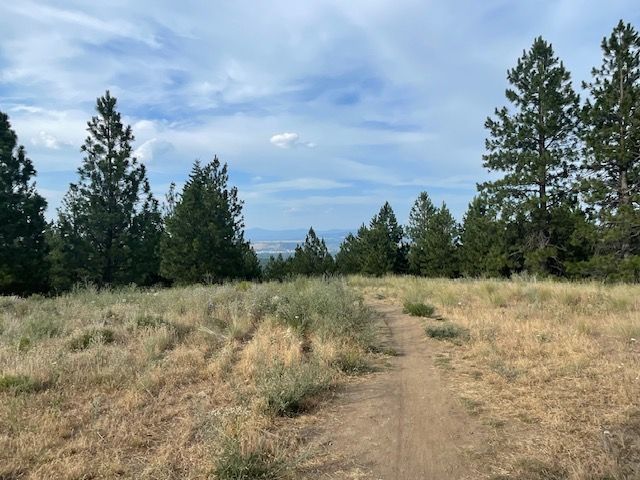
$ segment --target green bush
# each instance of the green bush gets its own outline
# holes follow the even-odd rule
[[[0,375],[0,392],[5,391],[16,393],[26,393],[38,391],[44,387],[42,383],[37,381],[26,375]]]
[[[257,451],[246,453],[242,452],[239,442],[229,440],[224,443],[222,454],[218,457],[214,473],[215,478],[219,480],[275,480],[279,478],[284,466],[283,462],[276,458],[268,452],[264,451]]]
[[[310,406],[309,401],[313,396],[327,389],[331,383],[330,374],[326,369],[315,363],[308,363],[286,367],[283,363],[278,362],[265,369],[257,380],[257,387],[260,394],[265,400],[266,408],[269,413],[281,416],[288,416],[303,412]]]
[[[420,302],[412,302],[406,301],[404,304],[403,312],[410,315],[414,316],[425,317],[432,317],[435,313],[435,308],[433,305],[427,304]]]
[[[135,323],[138,328],[155,328],[167,324],[166,320],[162,316],[158,315],[148,314],[147,313],[136,316]]]
[[[85,331],[72,338],[69,342],[69,350],[76,351],[84,350],[95,344],[106,344],[113,343],[115,336],[112,330],[105,328],[98,328]]]
[[[426,328],[426,333],[429,337],[441,340],[454,339],[468,339],[469,335],[468,330],[451,322],[445,322],[437,325],[428,325]]]

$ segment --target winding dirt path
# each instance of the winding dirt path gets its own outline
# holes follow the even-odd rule
[[[335,407],[330,408],[323,422],[323,442],[328,458],[334,458],[333,463],[315,472],[315,478],[338,479],[414,480],[441,480],[473,478],[465,451],[482,443],[482,433],[475,423],[454,399],[444,384],[441,371],[433,365],[433,355],[442,347],[426,337],[420,320],[402,313],[399,307],[372,300],[370,304],[382,315],[389,332],[388,343],[398,354],[390,359],[390,367],[365,377],[339,393]]]

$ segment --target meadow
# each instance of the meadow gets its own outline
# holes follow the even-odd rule
[[[450,280],[392,276],[378,278],[356,276],[326,280],[299,279],[281,283],[231,283],[227,285],[164,289],[80,289],[58,297],[0,297],[0,478],[110,478],[171,479],[175,478],[262,479],[314,478],[315,454],[302,427],[340,395],[340,388],[385,363],[386,354],[379,316],[369,307],[370,301],[397,304],[423,324],[424,339],[453,399],[486,431],[488,441],[468,457],[479,477],[494,480],[624,480],[637,478],[640,471],[640,286],[553,282],[524,278],[509,280]]]
[[[155,290],[124,289],[101,291],[86,288],[55,298],[0,297],[0,478],[135,478],[139,479],[202,478],[236,479],[249,478],[286,478],[304,470],[309,453],[290,431],[294,416],[309,411],[346,378],[365,369],[376,342],[372,313],[341,279],[327,282],[302,279],[282,284],[252,284],[248,283]]]
[[[489,448],[474,459],[489,478],[531,480],[624,480],[640,478],[640,286],[538,281],[534,279],[496,280],[437,280],[407,277],[386,277],[382,278],[352,277],[349,283],[365,294],[399,304],[423,319],[426,335],[442,342],[442,348],[434,352],[433,360],[441,369],[451,389],[470,415],[483,424],[490,434]]]

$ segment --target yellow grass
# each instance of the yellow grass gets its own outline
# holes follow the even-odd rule
[[[527,479],[616,480],[640,478],[640,286],[563,283],[531,280],[497,281],[450,280],[391,277],[376,279],[353,277],[349,283],[367,294],[402,304],[406,301],[432,303],[441,319],[424,319],[426,326],[451,322],[469,331],[469,340],[444,342],[448,347],[433,360],[442,368],[463,405],[493,432],[490,451],[476,460],[490,479]]]
[[[337,281],[328,282],[299,280],[294,283],[257,285],[243,283],[216,287],[201,286],[153,291],[126,289],[108,292],[82,291],[52,299],[0,298],[0,478],[66,479],[97,478],[175,479],[225,477],[224,468],[238,469],[254,458],[258,466],[277,478],[294,475],[301,446],[287,435],[288,419],[277,420],[278,414],[292,415],[312,406],[323,389],[346,378],[335,361],[340,355],[361,355],[364,360],[373,339],[369,311]],[[288,389],[302,400],[290,414],[279,395]],[[343,314],[361,321],[342,332]]]

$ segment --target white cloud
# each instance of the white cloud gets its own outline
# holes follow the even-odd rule
[[[301,147],[314,148],[317,144],[310,142],[301,142],[298,133],[288,132],[283,132],[285,133],[275,134],[270,138],[270,142],[275,146],[281,148],[286,149],[303,146]]]
[[[147,163],[151,162],[155,157],[160,156],[172,150],[173,150],[173,145],[169,142],[161,140],[154,138],[146,141],[136,148],[132,155],[142,162]]]
[[[55,150],[59,150],[64,143],[65,142],[61,142],[58,138],[51,134],[45,131],[39,131],[37,136],[31,139],[31,143],[35,146],[40,146],[48,149]]]

